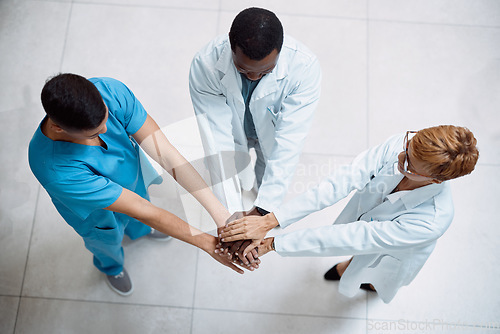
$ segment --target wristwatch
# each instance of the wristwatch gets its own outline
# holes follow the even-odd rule
[[[259,213],[260,214],[263,216],[267,215],[268,213],[269,215],[269,211],[266,210],[259,207],[256,207],[256,209]]]
[[[275,240],[273,237],[272,244],[271,246],[273,251],[276,251],[275,246]]]

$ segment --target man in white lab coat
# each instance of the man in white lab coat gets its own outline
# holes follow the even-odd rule
[[[283,34],[283,27],[273,12],[259,8],[248,8],[237,15],[232,24],[229,35],[218,36],[194,56],[191,67],[189,80],[191,97],[199,126],[215,193],[230,212],[246,212],[250,214],[263,215],[278,208],[283,200],[294,172],[320,96],[321,71],[317,58],[302,44]],[[251,148],[255,149],[257,159],[253,172],[248,152]],[[245,203],[244,198],[250,198],[250,203]]]

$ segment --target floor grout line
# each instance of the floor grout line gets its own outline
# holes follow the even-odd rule
[[[13,332],[15,333],[18,321],[21,301],[23,297],[24,284],[25,282],[28,263],[31,247],[36,219],[38,208],[39,200],[41,189],[41,185],[38,185],[37,196],[36,194],[35,204],[35,208],[34,208],[32,221],[29,241],[28,246],[27,254],[26,255],[25,266],[23,274],[19,296],[18,295],[19,299],[17,309],[14,326],[14,330]]]
[[[366,14],[367,18],[366,25],[366,149],[370,148],[370,25],[369,0],[366,0]]]
[[[197,286],[198,271],[199,261],[199,257],[200,251],[201,250],[197,249],[196,254],[196,259],[195,264],[196,262],[195,271],[195,275],[193,291],[192,305],[191,309],[192,311],[191,315],[190,332],[191,334],[193,331],[194,315],[195,305]]]
[[[68,15],[68,19],[67,23],[66,28],[64,39],[61,56],[59,68],[60,73],[61,72],[63,67],[64,59],[66,51],[67,42],[69,33],[69,29],[71,21],[72,14],[73,8],[73,0],[70,5],[70,7]]]
[[[83,1],[74,0],[73,3],[80,5],[87,5],[104,6],[117,7],[128,8],[163,9],[181,10],[190,11],[200,11],[215,12],[219,10],[212,8],[196,8],[192,7],[172,6],[153,5],[135,4],[126,4],[101,2],[97,3],[93,2]]]
[[[338,319],[351,320],[365,320],[365,318],[363,317],[335,316],[336,315],[327,316],[329,315],[317,315],[307,314],[295,313],[273,312],[260,311],[238,310],[231,309],[213,308],[208,308],[200,307],[195,310],[200,310],[218,312],[242,313],[249,314],[269,315],[288,316],[296,316],[312,318]]]
[[[55,297],[33,296],[23,296],[24,299],[44,300],[51,301],[69,302],[94,304],[109,305],[131,306],[138,307],[146,307],[169,308],[173,308],[186,310],[190,310],[193,308],[189,306],[170,305],[152,304],[132,302],[131,303],[115,301],[110,301],[88,300],[69,298]]]
[[[218,12],[220,18],[220,13],[236,13],[240,10],[236,9],[221,9],[221,4],[219,0],[219,8],[203,8],[185,7],[179,6],[157,5],[131,4],[121,3],[101,2],[97,2],[83,1],[73,0],[72,3],[77,4],[86,5],[103,6],[107,6],[129,8],[140,8],[163,9],[183,10],[190,11],[199,11]],[[347,20],[352,20],[363,21],[367,18],[362,18],[346,16],[326,15],[306,15],[298,13],[294,13],[280,12],[279,15],[297,16],[313,18],[327,18]],[[42,0],[36,2],[44,2],[67,3],[67,1],[55,0]]]
[[[239,310],[219,308],[195,307],[190,307],[167,305],[145,304],[102,301],[95,301],[59,298],[41,297],[25,296],[24,299],[33,299],[53,301],[67,301],[80,303],[99,304],[120,305],[124,306],[147,307],[172,308],[190,310],[190,309],[214,312],[239,313],[247,314],[264,315],[285,316],[329,319],[370,321],[389,322],[397,322],[402,319],[374,318],[370,318],[367,313],[365,317],[356,317],[328,315],[316,315],[296,313],[274,312]],[[443,325],[454,326],[464,328],[478,328],[479,324],[456,323],[450,322],[440,322],[439,325]],[[488,324],[490,329],[500,329],[500,324],[493,321],[487,321],[483,325]],[[430,322],[428,321],[414,320],[406,319],[409,322],[419,324],[425,324]],[[367,294],[366,299],[367,300],[366,309],[368,309],[368,303],[369,297]],[[485,325],[481,328],[486,328]]]
[[[215,312],[246,313],[245,314],[273,315],[286,316],[297,316],[313,318],[337,319],[354,320],[365,320],[364,317],[358,317],[318,315],[296,313],[274,312],[240,310],[219,308],[197,307],[153,304],[133,303],[107,301],[85,300],[66,298],[49,297],[31,296],[24,296],[23,299],[43,300],[52,301],[83,303],[93,304],[112,305],[144,307],[173,308],[187,310],[199,310]]]
[[[282,11],[278,14],[283,15],[300,17],[322,19],[320,18],[357,21],[367,21],[387,23],[409,24],[418,25],[448,26],[453,27],[475,28],[500,29],[500,25],[469,24],[459,23],[435,22],[416,21],[408,20],[406,21],[394,19],[390,19],[363,17],[329,15],[312,14],[291,13]],[[193,11],[208,11],[213,12],[217,11],[220,13],[236,13],[238,10],[207,8],[199,8],[175,6],[147,5],[140,4],[110,3],[102,2],[98,3],[85,1],[71,1],[72,4],[92,5],[99,6],[109,6],[129,8],[138,8],[167,9]],[[36,1],[39,2],[44,2],[67,3],[66,1],[48,0]]]
[[[39,201],[41,190],[41,186],[42,185],[38,184],[38,190],[37,192],[35,206],[33,214],[30,236],[28,245],[28,249],[26,258],[24,271],[21,286],[18,304],[15,320],[13,332],[15,334],[18,323],[20,307],[21,302],[23,298],[23,293],[27,270],[29,258],[33,237],[34,230],[38,208]],[[73,2],[71,2],[69,11],[64,40],[59,67],[59,71],[61,71],[65,52],[71,17],[73,5]]]
[[[370,0],[366,0],[366,15],[367,19],[366,26],[366,128],[366,132],[367,136],[366,141],[366,148],[370,148],[370,14],[369,10],[370,6],[369,4]],[[366,334],[368,334],[368,294],[366,294],[365,299],[365,328]]]
[[[421,25],[444,26],[452,27],[475,28],[499,29],[500,29],[500,26],[477,25],[471,24],[450,23],[438,22],[411,21],[411,20],[406,21],[393,19],[377,19],[371,18],[370,21],[380,23],[387,23],[406,24]]]
[[[366,294],[365,305],[365,323],[366,333],[368,334],[368,319],[369,321],[368,314],[369,310],[367,309],[369,309],[368,304],[369,298],[368,294]]]

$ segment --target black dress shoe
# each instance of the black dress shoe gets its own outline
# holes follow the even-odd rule
[[[360,289],[367,290],[365,291],[375,292],[375,291],[371,286],[371,285],[367,283],[364,283],[360,285]]]
[[[326,280],[332,281],[336,281],[340,280],[341,276],[338,274],[337,267],[338,264],[334,266],[324,274],[325,281]]]

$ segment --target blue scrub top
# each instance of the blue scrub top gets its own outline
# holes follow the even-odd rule
[[[149,200],[143,177],[139,155],[139,146],[130,136],[138,131],[146,121],[147,113],[141,104],[124,84],[112,78],[93,78],[89,80],[96,86],[109,110],[106,133],[99,136],[106,143],[107,149],[100,146],[91,146],[61,141],[54,141],[44,135],[41,130],[42,120],[29,145],[29,162],[32,171],[41,184],[46,189],[59,213],[82,237],[89,235],[94,227],[105,229],[118,228],[123,230],[127,222],[133,218],[104,209],[116,201],[124,187]]]

